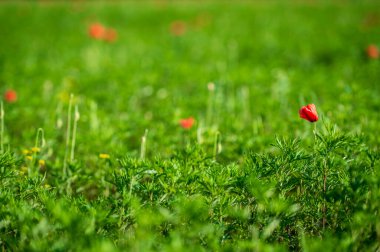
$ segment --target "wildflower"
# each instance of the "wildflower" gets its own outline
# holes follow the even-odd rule
[[[32,159],[33,161],[33,157],[29,155],[24,157],[26,158],[26,159],[31,161]]]
[[[185,34],[186,32],[186,24],[185,22],[180,20],[175,20],[177,21],[173,21],[170,25],[170,31],[172,35],[177,36],[181,36]]]
[[[207,84],[207,87],[210,92],[214,91],[215,89],[215,84],[212,82],[211,82]]]
[[[22,152],[24,155],[28,155],[32,153],[31,151],[27,149],[23,149]]]
[[[106,31],[106,29],[102,24],[98,23],[93,23],[89,28],[89,34],[92,38],[97,39],[103,39]]]
[[[45,184],[44,187],[46,189],[48,189],[52,187],[48,184]]]
[[[110,157],[110,155],[108,154],[101,153],[100,155],[99,153],[99,158],[102,159],[109,159]]]
[[[36,147],[32,147],[31,150],[34,154],[35,153],[40,152],[40,148]]]
[[[309,104],[305,106],[304,106],[299,110],[299,114],[301,118],[308,120],[310,122],[316,122],[318,119],[318,117],[315,105],[313,104]]]
[[[180,122],[179,121],[181,127],[185,129],[189,129],[194,125],[195,121],[196,120],[192,117],[188,117],[190,118],[181,119]]]
[[[117,38],[117,34],[116,30],[112,28],[108,28],[103,25],[99,23],[93,23],[89,28],[89,35],[93,38],[99,40],[104,40],[110,42],[114,42]]]
[[[366,50],[367,54],[368,57],[372,59],[378,59],[380,55],[379,50],[377,46],[372,44],[373,45],[369,45]]]
[[[115,29],[109,28],[108,30],[107,28],[103,36],[103,39],[108,42],[114,42],[117,38],[117,33]]]
[[[4,100],[7,102],[12,103],[17,101],[17,94],[15,90],[10,89],[8,90],[4,93]]]
[[[38,161],[38,162],[41,167],[44,167],[46,163],[45,160],[41,159]]]

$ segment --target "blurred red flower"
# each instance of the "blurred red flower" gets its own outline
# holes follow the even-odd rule
[[[89,30],[89,34],[92,38],[97,39],[103,39],[106,31],[106,29],[102,24],[98,23],[94,23],[90,25]]]
[[[8,90],[4,93],[4,100],[7,102],[12,103],[17,101],[17,94],[15,90],[10,89]]]
[[[117,33],[115,29],[111,28],[107,29],[106,28],[104,35],[103,34],[103,39],[109,42],[114,42],[117,38]]]
[[[315,105],[313,104],[309,104],[305,106],[304,106],[299,110],[299,114],[301,118],[308,120],[310,122],[316,122],[318,120],[318,116]]]
[[[372,59],[378,59],[380,55],[379,50],[376,45],[374,45],[372,44],[368,46],[366,50],[367,54],[368,57]]]
[[[180,122],[179,121],[181,127],[185,129],[189,129],[194,125],[195,121],[196,120],[192,117],[188,117],[190,118],[181,119]]]
[[[181,36],[185,34],[187,29],[186,24],[185,22],[180,20],[175,20],[177,21],[173,21],[170,25],[170,31],[172,35],[177,36]]]

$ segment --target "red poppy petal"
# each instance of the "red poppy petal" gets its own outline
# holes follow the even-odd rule
[[[300,117],[309,121],[310,122],[314,122],[318,120],[318,114],[317,116],[316,106],[313,104],[309,104],[307,105],[302,107],[299,111]]]

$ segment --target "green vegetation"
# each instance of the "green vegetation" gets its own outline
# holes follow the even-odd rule
[[[298,251],[377,251],[380,243],[380,156],[378,135],[380,116],[380,59],[370,59],[365,51],[369,44],[380,46],[380,5],[376,1],[325,3],[242,2],[234,4],[154,1],[147,3],[91,3],[75,1],[71,3],[0,3],[0,93],[14,89],[18,100],[3,99],[1,118],[0,185],[0,248],[4,251]],[[118,33],[115,42],[91,38],[87,31],[94,22],[112,28]],[[298,109],[309,103],[315,103],[320,119],[315,124],[299,118]],[[180,126],[180,119],[195,118],[195,124],[187,129]]]

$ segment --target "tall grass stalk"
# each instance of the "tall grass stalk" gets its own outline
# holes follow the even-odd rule
[[[211,82],[207,84],[207,86],[209,93],[207,107],[206,122],[208,127],[209,126],[212,124],[213,114],[213,107],[215,91],[215,84]]]
[[[199,122],[197,130],[197,141],[200,146],[204,141],[202,136],[203,130],[203,126],[202,122]]]
[[[214,150],[214,160],[216,160],[217,156],[221,151],[220,135],[221,135],[219,131],[217,131],[215,135]]]
[[[32,161],[29,167],[28,168],[28,174],[33,177],[37,175],[38,175],[38,168],[36,165],[35,161],[37,158],[37,156],[38,154],[45,145],[46,141],[45,142],[44,131],[42,128],[38,128],[37,131],[36,135],[34,148],[33,153]]]
[[[74,160],[74,156],[76,141],[77,125],[80,118],[80,115],[78,110],[78,106],[76,105],[75,105],[74,114],[74,118],[73,131],[72,136],[71,149],[70,158],[70,162],[73,162]]]
[[[63,170],[63,174],[65,178],[67,175],[67,160],[69,149],[71,133],[71,120],[72,106],[74,95],[72,94],[71,93],[70,97],[68,110],[66,134],[66,141],[65,152]]]
[[[36,137],[35,142],[35,147],[38,148],[42,148],[44,147],[46,142],[44,136],[44,130],[42,128],[38,128]]]
[[[140,159],[145,159],[146,151],[146,144],[148,132],[148,129],[146,129],[144,135],[142,137],[141,142],[140,155]]]

